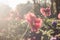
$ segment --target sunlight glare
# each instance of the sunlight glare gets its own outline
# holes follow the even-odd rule
[[[23,3],[27,3],[27,1],[33,1],[31,0],[0,0],[0,3],[6,4],[7,5],[11,7],[11,8],[15,8],[17,4]]]

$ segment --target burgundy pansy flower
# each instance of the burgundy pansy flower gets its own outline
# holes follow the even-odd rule
[[[46,14],[46,16],[50,16],[51,15],[51,11],[49,7],[48,6],[45,10]]]

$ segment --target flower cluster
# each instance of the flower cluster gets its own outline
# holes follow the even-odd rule
[[[35,31],[37,31],[40,27],[41,29],[42,23],[42,19],[41,18],[37,18],[34,14],[35,13],[32,13],[28,12],[30,13],[26,14],[25,18],[30,25],[32,30]]]

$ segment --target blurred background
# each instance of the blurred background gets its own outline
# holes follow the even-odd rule
[[[43,19],[44,21],[43,21],[43,24],[40,30],[41,32],[40,33],[42,33],[42,35],[41,35],[41,40],[50,40],[51,36],[50,34],[51,32],[54,32],[55,29],[59,29],[60,30],[60,6],[59,5],[60,5],[59,1],[60,2],[60,0],[0,0],[0,40],[26,40],[26,39],[23,38],[28,37],[28,35],[31,35],[29,33],[30,32],[30,27],[28,26],[28,23],[26,22],[25,17],[26,14],[28,14],[28,12],[33,12],[36,16],[38,16]],[[51,15],[49,16],[48,14],[47,16],[46,15],[44,15],[40,11],[41,8],[47,8],[48,7],[50,8]],[[52,22],[56,21],[57,22],[57,25],[56,28],[54,26],[52,26]],[[60,31],[59,31],[59,34],[60,34]],[[29,38],[27,40],[30,40]],[[59,17],[58,14],[59,14]],[[40,14],[39,13],[40,13]],[[45,17],[46,16],[46,17]],[[52,27],[51,26],[52,26]],[[55,28],[55,29],[54,29]]]

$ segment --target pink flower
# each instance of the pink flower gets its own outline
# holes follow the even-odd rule
[[[40,11],[42,14],[42,15],[46,16],[45,12],[45,8],[41,8]]]
[[[29,13],[25,15],[25,20],[26,18],[27,22],[31,23],[33,19],[34,20],[36,17],[34,14],[34,13],[29,12]]]
[[[58,15],[58,19],[60,19],[60,12]]]
[[[40,11],[42,14],[42,15],[46,17],[51,15],[51,12],[49,7],[45,8],[41,8]]]
[[[37,18],[34,14],[35,13],[28,13],[25,17],[25,18],[30,25],[32,30],[35,31],[37,31],[40,27],[41,29],[42,23],[42,19],[41,18]]]
[[[41,28],[42,24],[42,19],[38,18],[36,18],[35,21],[35,27],[37,28]]]

